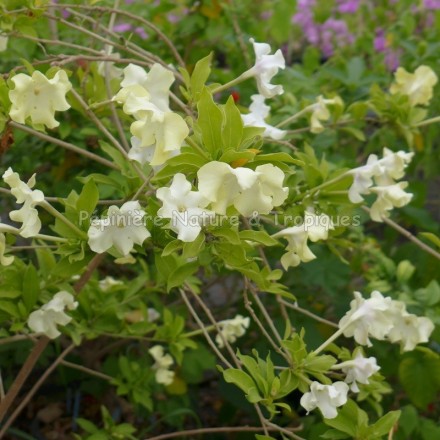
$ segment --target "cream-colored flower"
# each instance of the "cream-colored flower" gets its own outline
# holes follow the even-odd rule
[[[313,381],[310,387],[310,392],[305,393],[301,398],[300,401],[301,406],[309,412],[317,408],[320,410],[324,418],[331,419],[337,417],[337,408],[343,405],[347,402],[347,395],[349,388],[345,382],[336,382],[331,385],[324,385],[318,382]]]
[[[286,270],[290,267],[296,267],[302,262],[308,262],[316,258],[316,257],[308,246],[307,241],[309,236],[303,224],[299,226],[295,226],[284,229],[273,235],[273,237],[284,237],[288,242],[286,249],[287,253],[282,256],[280,261],[284,269]]]
[[[125,103],[130,93],[133,97],[140,96],[146,98],[162,112],[166,112],[170,111],[169,104],[169,98],[170,88],[175,79],[173,74],[170,70],[157,63],[153,65],[148,73],[141,67],[130,63],[124,70],[124,78],[121,84],[121,89],[114,99],[121,103]]]
[[[270,54],[271,48],[269,44],[265,43],[258,43],[253,39],[251,37],[250,41],[253,45],[256,58],[255,65],[244,75],[253,76],[256,78],[259,94],[264,96],[265,98],[269,98],[280,95],[284,92],[282,85],[274,85],[270,83],[273,77],[277,74],[279,69],[285,69],[285,61],[281,50],[279,49],[272,55]]]
[[[296,267],[302,262],[308,262],[316,258],[316,257],[307,245],[308,238],[313,242],[327,239],[329,230],[333,230],[334,226],[330,217],[325,214],[316,215],[312,210],[306,210],[303,224],[296,226],[284,229],[273,235],[273,237],[282,237],[288,240],[288,244],[286,248],[287,253],[281,257],[281,264],[286,271],[290,267]]]
[[[377,361],[375,357],[366,358],[359,352],[354,359],[347,361],[343,362],[332,367],[334,369],[341,369],[346,375],[345,382],[350,385],[350,389],[354,392],[359,392],[358,383],[363,384],[369,384],[369,378],[381,369],[377,364]]]
[[[241,315],[236,315],[235,318],[221,321],[219,323],[220,330],[221,334],[217,334],[215,339],[217,344],[219,348],[223,348],[224,344],[223,339],[230,343],[234,343],[238,338],[244,335],[246,331],[250,324],[250,317],[244,317]]]
[[[389,297],[383,297],[379,291],[373,291],[370,298],[366,300],[362,296],[360,292],[354,292],[354,299],[350,304],[350,310],[346,314],[339,322],[339,328],[344,329],[343,334],[347,337],[353,337],[358,344],[372,346],[369,336],[373,337],[380,340],[384,340],[389,331],[393,328],[394,322],[391,312],[392,304],[392,299]]]
[[[383,218],[389,217],[389,211],[396,207],[402,207],[408,204],[411,200],[413,196],[411,193],[407,193],[403,190],[408,186],[408,182],[400,182],[396,184],[383,187],[379,186],[371,188],[370,191],[378,195],[376,200],[371,207],[370,212],[371,219],[377,222],[383,222]]]
[[[30,329],[35,332],[44,334],[48,337],[52,339],[56,338],[61,334],[57,328],[57,325],[65,326],[73,319],[65,313],[65,310],[73,310],[77,308],[78,302],[74,301],[74,296],[65,291],[60,291],[46,304],[39,309],[30,314],[27,322]]]
[[[311,106],[312,111],[311,118],[311,132],[316,134],[322,132],[325,128],[321,123],[321,121],[326,121],[330,119],[331,114],[327,106],[330,105],[342,105],[342,100],[338,97],[330,99],[326,99],[321,95],[317,97],[317,102]]]
[[[265,122],[265,119],[269,116],[270,108],[269,106],[265,105],[265,97],[257,94],[258,95],[251,95],[252,103],[249,108],[250,112],[248,114],[242,115],[242,119],[245,126],[257,127],[261,127],[265,128],[264,136],[271,138],[275,140],[280,140],[285,136],[286,132],[270,125]]]
[[[54,116],[56,111],[64,111],[70,108],[65,96],[72,86],[65,71],[59,70],[50,81],[45,75],[36,70],[31,76],[21,73],[14,76],[11,80],[16,87],[8,93],[12,104],[9,115],[13,121],[24,124],[29,116],[33,124],[43,124],[49,128],[54,128],[59,126],[59,122],[55,120]]]
[[[14,259],[14,256],[7,256],[5,255],[6,249],[6,239],[5,234],[0,232],[0,264],[3,266],[8,266],[13,263]]]
[[[163,164],[178,153],[185,139],[189,135],[189,130],[187,125],[182,117],[176,113],[170,112],[159,112],[147,111],[143,119],[133,122],[130,128],[132,134],[137,140],[131,158],[141,162],[149,161],[152,166],[157,166]],[[145,148],[145,152],[141,151]]]
[[[428,342],[429,338],[435,327],[432,321],[426,317],[419,317],[413,314],[407,313],[403,303],[400,302],[401,306],[397,305],[398,312],[395,315],[394,325],[387,337],[393,343],[399,342],[401,346],[402,351],[411,351],[419,344]]]
[[[99,287],[102,291],[106,292],[110,290],[114,287],[123,285],[123,281],[117,280],[110,276],[108,276],[103,279],[98,281]]]
[[[398,68],[395,73],[395,81],[390,88],[390,93],[395,94],[399,93],[408,96],[411,104],[414,106],[419,105],[428,105],[433,96],[433,89],[438,81],[438,78],[434,71],[428,66],[422,65],[417,68],[414,73],[410,73],[402,67]]]
[[[108,76],[109,80],[117,79],[121,77],[123,73],[123,69],[119,68],[115,66],[115,62],[105,61],[99,61],[97,64],[97,70],[100,75],[104,77]],[[107,53],[104,51],[102,51],[103,55],[110,55],[114,58],[119,59],[121,54],[117,53]]]
[[[156,382],[160,384],[169,385],[173,382],[175,374],[174,371],[170,370],[171,365],[173,365],[174,361],[170,354],[164,354],[164,350],[163,346],[156,345],[149,349],[149,352],[155,361],[153,368],[156,372],[155,374]]]
[[[174,176],[171,186],[159,188],[156,193],[157,198],[162,201],[163,205],[156,214],[160,217],[171,219],[171,229],[178,234],[178,239],[187,242],[191,242],[195,240],[201,231],[203,226],[209,224],[211,219],[215,217],[215,212],[204,209],[210,202],[198,191],[192,191],[192,187],[183,174],[179,173]]]
[[[38,212],[34,207],[44,201],[44,195],[42,191],[38,190],[32,190],[36,182],[35,174],[29,179],[27,183],[21,181],[19,174],[13,171],[12,168],[8,168],[3,175],[3,180],[11,187],[11,192],[16,198],[17,203],[23,205],[19,210],[11,211],[9,215],[11,220],[22,223],[20,230],[20,235],[26,238],[36,236],[41,228],[41,222],[38,216]]]
[[[150,237],[150,233],[145,226],[143,218],[145,214],[137,200],[124,203],[120,208],[114,205],[110,206],[106,217],[92,220],[88,233],[89,238],[88,243],[93,252],[102,253],[114,246],[123,256],[127,256],[134,246],[134,244],[142,245],[146,238]]]
[[[224,215],[228,206],[233,205],[243,216],[250,216],[255,213],[268,214],[273,208],[282,204],[288,196],[288,188],[282,186],[285,176],[281,169],[270,164],[258,166],[254,171],[243,167],[233,168],[226,163],[213,161],[201,167],[198,172],[198,189],[211,203],[212,208],[216,213]]]

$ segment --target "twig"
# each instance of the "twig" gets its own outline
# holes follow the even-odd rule
[[[233,368],[232,364],[229,362],[219,350],[210,336],[203,323],[198,316],[195,310],[191,304],[183,289],[180,289],[180,293],[186,305],[202,331],[207,341],[218,357],[228,368]]]
[[[70,143],[65,142],[56,138],[40,132],[24,125],[12,121],[8,123],[11,126],[25,132],[37,137],[43,140],[60,146],[76,153],[82,155],[102,164],[112,169],[119,170],[118,166],[108,160],[88,151],[78,147]]]
[[[402,235],[415,244],[420,248],[436,258],[440,260],[440,253],[434,250],[434,249],[423,242],[416,237],[410,232],[392,220],[386,217],[382,217],[383,222],[390,226]],[[363,206],[362,208],[365,212],[370,213],[370,208]]]
[[[265,431],[265,428],[266,427],[258,427],[243,426],[239,427],[223,427],[203,428],[188,430],[179,431],[171,433],[168,433],[157,436],[147,438],[146,440],[165,440],[178,437],[182,438],[186,436],[195,435],[222,433],[247,432],[258,432]],[[275,427],[269,426],[266,429],[268,431],[279,431],[278,426]],[[296,430],[299,428],[290,428],[289,430]]]
[[[295,304],[290,303],[282,299],[279,301],[285,305],[285,306],[305,315],[317,321],[325,324],[332,327],[336,328],[340,327],[335,323],[333,323],[333,322],[320,317],[309,311],[300,307],[295,303]]]
[[[70,344],[58,357],[46,370],[40,378],[31,389],[24,398],[2,427],[0,431],[0,440],[4,436],[11,425],[27,405],[32,398],[44,382],[66,356],[75,348],[75,344]],[[46,336],[39,341],[40,343],[43,339],[49,341],[49,340]],[[5,400],[1,402],[0,407],[5,402],[8,396],[6,396]],[[47,344],[44,345],[44,349]]]
[[[113,379],[112,377],[100,372],[88,368],[81,365],[70,362],[63,360],[60,363],[60,364],[70,368],[78,370],[90,375],[95,376],[102,379],[107,381],[111,381]]]

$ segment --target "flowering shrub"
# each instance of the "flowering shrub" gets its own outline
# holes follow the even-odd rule
[[[0,305],[2,365],[0,387],[0,438],[29,438],[44,430],[48,438],[121,439],[159,439],[204,435],[260,439],[417,439],[436,438],[440,433],[433,421],[440,411],[434,402],[440,390],[439,318],[440,288],[438,283],[439,227],[423,205],[425,187],[422,180],[430,136],[439,118],[435,113],[437,73],[428,63],[371,76],[361,56],[337,61],[344,73],[330,63],[321,65],[309,53],[301,66],[291,66],[292,47],[277,48],[239,27],[240,7],[231,2],[204,2],[189,9],[184,2],[155,2],[149,7],[128,2],[59,2],[20,0],[0,3],[4,72],[0,85],[3,214],[0,225]],[[284,0],[275,6],[274,19],[304,26],[306,41],[322,46],[326,58],[335,54],[334,46],[353,45],[355,40],[344,23],[330,17],[317,26],[313,12],[353,14],[370,2],[339,1],[321,10],[319,2],[298,1],[295,12]],[[238,47],[232,48],[227,67],[217,51],[196,58],[183,44],[196,19],[232,22]],[[180,42],[168,24],[172,23],[186,37]],[[57,385],[57,393],[42,388],[47,382]],[[281,34],[273,40],[284,45]]]

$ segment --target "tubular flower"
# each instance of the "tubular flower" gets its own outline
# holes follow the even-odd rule
[[[59,126],[59,122],[55,120],[54,116],[56,111],[64,111],[70,108],[65,96],[72,86],[65,71],[59,70],[50,81],[45,75],[36,70],[31,76],[21,73],[14,76],[11,81],[15,84],[15,88],[8,93],[12,104],[9,115],[13,121],[24,124],[27,118],[30,117],[32,124],[43,124],[49,128],[54,128]]]
[[[143,218],[145,214],[137,200],[124,203],[120,208],[114,205],[109,207],[107,216],[101,219],[92,220],[88,233],[88,243],[93,252],[102,253],[114,246],[123,256],[127,256],[134,246],[134,244],[142,245],[145,239],[151,235],[144,224]]]
[[[44,195],[42,191],[38,190],[32,190],[36,182],[35,174],[29,179],[27,183],[21,181],[19,174],[13,171],[11,167],[3,174],[3,180],[11,187],[11,192],[16,198],[17,203],[23,205],[19,210],[11,211],[9,215],[12,221],[21,222],[20,235],[26,238],[36,236],[41,228],[41,222],[38,216],[38,212],[35,208],[38,204],[44,201]]]
[[[152,368],[156,371],[155,376],[157,383],[165,385],[169,385],[173,382],[175,373],[169,369],[174,362],[170,354],[164,354],[164,350],[163,346],[156,345],[149,349],[150,355],[154,358],[155,362]]]
[[[344,405],[347,401],[347,395],[349,388],[345,382],[336,382],[331,385],[324,385],[318,382],[313,381],[310,387],[310,392],[305,393],[301,398],[300,402],[301,406],[309,412],[317,408],[320,410],[324,418],[331,419],[337,417],[337,407]]]
[[[241,167],[235,169],[226,163],[214,161],[201,167],[198,172],[199,183],[198,188],[202,195],[211,202],[211,207],[216,213],[224,215],[228,207],[233,205],[239,213],[245,216],[251,216],[256,212],[260,214],[268,214],[273,208],[282,204],[288,195],[288,187],[282,187],[284,179],[284,174],[281,169],[270,164],[258,166],[254,171],[250,169]]]
[[[250,113],[242,115],[242,119],[245,126],[257,127],[261,127],[265,128],[264,136],[271,138],[275,140],[279,140],[283,138],[286,132],[270,125],[265,122],[265,120],[269,115],[270,107],[264,104],[265,97],[257,94],[258,95],[251,95],[252,103],[249,108]]]
[[[54,339],[61,334],[57,328],[57,325],[65,326],[73,319],[65,313],[65,310],[73,310],[77,308],[78,302],[74,301],[74,296],[65,291],[59,291],[49,302],[30,314],[27,322],[30,329],[38,333],[42,333],[51,339]]]
[[[317,215],[310,211],[306,211],[304,217],[304,222],[301,226],[296,226],[284,229],[273,235],[273,237],[282,237],[288,240],[288,244],[286,248],[287,253],[281,257],[281,264],[286,271],[290,267],[296,267],[302,262],[308,262],[316,258],[308,246],[307,241],[309,239],[313,242],[320,240],[326,240],[328,237],[328,231],[334,229],[333,221],[325,214]]]
[[[366,358],[359,352],[356,357],[352,360],[346,361],[334,366],[333,368],[338,368],[342,370],[346,375],[345,382],[350,385],[351,391],[355,392],[359,392],[359,388],[357,383],[364,384],[369,384],[369,377],[370,377],[380,370],[380,368],[377,364],[377,361],[375,357]]]
[[[400,67],[395,71],[395,81],[390,88],[390,93],[395,94],[399,93],[408,96],[410,103],[414,106],[419,105],[428,105],[433,95],[433,89],[438,81],[438,77],[430,67],[423,65],[417,68],[414,73],[407,72],[404,68]]]
[[[139,66],[131,64],[124,69],[124,79],[121,83],[121,89],[113,99],[122,104],[124,113],[133,116],[135,120],[130,128],[132,135],[132,148],[129,153],[130,158],[143,164],[149,161],[152,166],[162,165],[170,158],[179,153],[182,143],[189,133],[188,126],[180,115],[171,111],[169,107],[169,100],[170,88],[175,79],[173,73],[159,64],[154,64],[149,73]]]
[[[407,193],[403,190],[408,186],[408,182],[400,182],[396,184],[383,187],[379,186],[370,189],[372,192],[378,195],[376,200],[371,207],[370,214],[373,221],[382,222],[384,217],[389,217],[389,211],[396,207],[402,207],[408,204],[411,200],[413,196],[411,193]]]
[[[347,337],[353,337],[358,344],[372,346],[369,336],[379,340],[388,340],[392,342],[400,342],[402,351],[412,351],[417,344],[427,342],[434,328],[432,321],[425,317],[418,317],[407,312],[405,304],[401,301],[393,300],[389,297],[383,297],[379,291],[374,291],[369,299],[364,299],[359,292],[354,292],[355,299],[350,304],[350,309],[340,321],[338,326],[343,330],[343,334]]]
[[[258,43],[253,39],[251,37],[250,41],[253,45],[256,58],[255,65],[250,70],[246,72],[246,75],[255,77],[257,82],[257,87],[260,95],[262,95],[266,98],[271,98],[277,95],[281,95],[284,91],[282,85],[274,85],[270,83],[273,77],[277,74],[279,69],[285,69],[285,60],[280,49],[279,49],[272,55],[270,55],[271,49],[270,45],[266,43]]]
[[[224,346],[223,338],[230,343],[234,343],[237,339],[245,334],[246,330],[250,324],[250,317],[244,317],[241,315],[236,315],[235,318],[221,321],[220,320],[219,324],[221,335],[219,334],[216,335],[216,342],[220,349]]]
[[[215,212],[204,209],[210,202],[198,191],[192,191],[190,183],[183,174],[179,173],[174,176],[171,187],[159,188],[156,193],[157,198],[162,201],[163,205],[158,211],[157,216],[171,219],[171,229],[178,234],[178,239],[187,242],[191,242],[195,240],[201,231],[202,227],[206,225],[215,216]]]
[[[329,110],[327,106],[330,105],[336,105],[334,104],[342,105],[342,100],[338,97],[331,99],[324,99],[322,95],[317,97],[317,102],[311,106],[312,110],[311,121],[311,132],[316,134],[321,132],[326,128],[320,122],[329,120],[331,115]]]

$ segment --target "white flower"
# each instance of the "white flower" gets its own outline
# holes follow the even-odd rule
[[[164,350],[163,346],[156,345],[149,349],[149,352],[154,359],[156,364],[153,365],[153,369],[156,370],[155,377],[157,383],[166,385],[170,385],[173,381],[175,373],[169,369],[174,362],[170,354],[164,354]]]
[[[133,122],[130,128],[132,135],[138,139],[130,156],[129,157],[142,163],[149,161],[152,166],[156,166],[164,164],[167,160],[174,156],[179,152],[184,140],[188,136],[189,132],[188,126],[182,117],[176,113],[172,112],[149,111],[145,111],[143,119]],[[147,150],[142,153],[142,149]]]
[[[286,271],[290,267],[296,267],[302,262],[308,262],[316,258],[308,246],[307,241],[309,239],[313,242],[320,240],[326,240],[328,237],[328,231],[335,228],[331,218],[325,214],[316,215],[310,210],[306,210],[304,218],[304,222],[301,226],[296,226],[284,229],[273,235],[273,237],[282,237],[288,240],[288,244],[286,248],[287,252],[281,258],[281,264]]]
[[[50,81],[45,75],[36,70],[31,76],[21,73],[14,76],[11,80],[16,87],[8,93],[12,104],[9,115],[13,121],[24,124],[27,118],[30,117],[32,124],[43,124],[50,128],[54,128],[59,126],[59,122],[55,120],[54,116],[56,111],[64,111],[70,108],[65,96],[72,86],[65,71],[59,70]]]
[[[249,108],[250,112],[248,114],[242,115],[242,119],[245,126],[257,127],[261,127],[265,128],[264,136],[271,138],[275,140],[279,140],[283,138],[286,132],[270,125],[265,122],[265,120],[269,115],[270,107],[264,104],[265,97],[261,95],[251,95],[252,103]]]
[[[429,318],[416,316],[408,313],[404,309],[399,311],[396,315],[393,328],[392,328],[387,337],[392,343],[400,342],[402,351],[411,351],[420,343],[425,343],[429,341],[429,338],[435,327],[433,323]]]
[[[0,233],[0,264],[3,266],[9,266],[14,260],[14,256],[5,256],[6,248],[6,238],[4,233]]]
[[[123,285],[123,282],[119,280],[115,280],[112,276],[108,276],[103,279],[99,281],[99,287],[102,291],[106,292],[112,289],[113,287]]]
[[[304,225],[287,228],[273,235],[273,237],[282,237],[288,240],[288,244],[286,248],[287,253],[281,257],[281,264],[286,271],[290,267],[296,267],[302,262],[308,262],[316,258],[316,257],[307,245],[308,235],[307,231],[305,231]]]
[[[20,230],[20,235],[26,238],[36,236],[41,228],[41,222],[38,216],[38,212],[35,208],[38,204],[44,201],[44,195],[42,191],[32,189],[36,182],[35,174],[29,179],[27,183],[21,181],[19,174],[13,171],[12,168],[8,168],[2,176],[4,180],[11,188],[11,192],[16,198],[17,204],[24,204],[19,210],[11,211],[9,215],[11,220],[22,223]]]
[[[221,321],[220,320],[219,324],[221,335],[217,334],[215,339],[217,344],[222,349],[224,345],[223,341],[223,337],[228,343],[235,343],[236,339],[244,335],[246,331],[250,324],[250,317],[244,317],[241,315],[236,315],[235,318]]]
[[[30,329],[35,332],[44,334],[51,339],[58,337],[61,334],[57,328],[57,325],[65,326],[73,319],[65,313],[65,309],[72,310],[77,309],[78,302],[74,301],[74,296],[65,291],[59,291],[49,302],[30,314],[27,322]]]
[[[395,81],[390,88],[390,93],[395,94],[400,93],[408,96],[410,103],[414,106],[419,104],[424,105],[428,104],[433,95],[433,89],[438,81],[438,77],[430,67],[422,65],[417,68],[414,73],[407,72],[404,68],[400,67],[395,71]]]
[[[124,78],[121,84],[121,89],[114,99],[121,103],[125,103],[129,93],[134,97],[140,94],[148,98],[149,101],[162,112],[169,112],[169,98],[170,88],[175,79],[173,73],[156,62],[148,73],[141,67],[130,63],[124,70]]]
[[[301,406],[309,412],[317,408],[319,408],[324,418],[331,419],[337,417],[337,412],[336,408],[344,405],[347,401],[347,395],[349,388],[347,384],[343,382],[336,382],[331,385],[324,385],[318,382],[313,381],[310,387],[310,392],[305,393],[301,398],[300,402]]]
[[[104,77],[108,76],[109,80],[117,79],[121,77],[123,72],[121,68],[116,67],[114,62],[104,61],[99,61],[97,64],[97,70],[99,74]],[[110,55],[114,58],[119,59],[121,54],[117,53],[107,53],[104,51],[102,51],[103,55],[106,56]]]
[[[266,43],[258,43],[253,39],[251,37],[250,41],[253,45],[256,58],[255,64],[246,74],[250,76],[255,76],[257,83],[257,87],[260,95],[262,95],[266,98],[270,98],[283,93],[284,91],[282,86],[269,84],[273,77],[277,74],[279,69],[285,69],[285,61],[280,48],[272,55],[270,55],[271,49],[270,45]]]
[[[322,95],[317,97],[317,102],[311,106],[312,110],[311,121],[311,133],[319,133],[323,131],[325,127],[321,123],[320,121],[326,121],[330,118],[331,114],[326,105],[333,105],[335,104],[342,105],[342,100],[338,97],[331,99],[324,99]]]
[[[288,195],[288,187],[282,187],[284,179],[284,172],[271,164],[260,165],[254,171],[244,167],[233,168],[226,163],[213,161],[201,167],[198,172],[199,190],[211,203],[212,208],[216,213],[224,215],[228,206],[233,205],[243,216],[250,216],[256,212],[260,214],[268,214],[273,208],[282,204]]]
[[[171,229],[178,234],[178,239],[187,242],[191,242],[195,240],[206,223],[215,216],[214,212],[203,209],[210,203],[200,192],[191,190],[191,184],[183,174],[179,173],[174,176],[171,186],[159,188],[156,193],[157,198],[162,201],[163,205],[156,214],[160,217],[171,219]]]
[[[88,243],[93,252],[102,253],[114,246],[123,256],[127,256],[134,246],[134,244],[142,245],[145,239],[151,235],[144,224],[143,218],[145,214],[137,200],[124,203],[120,208],[114,205],[109,207],[107,216],[105,218],[92,220],[88,233],[89,238]]]
[[[390,311],[392,304],[392,299],[388,297],[383,297],[379,291],[373,291],[370,298],[365,301],[360,292],[354,292],[355,299],[351,301],[350,305],[351,309],[339,322],[339,328],[344,329],[343,334],[347,337],[353,337],[358,344],[372,346],[369,335],[380,340],[384,340],[386,336],[393,326],[393,320]]]
[[[132,116],[137,120],[129,127],[132,134],[132,148],[129,154],[130,158],[143,164],[149,161],[152,166],[162,165],[169,159],[179,153],[184,140],[189,135],[189,129],[183,118],[169,109],[169,99],[170,87],[174,80],[174,73],[155,63],[148,74],[144,69],[135,65],[131,64],[124,69],[124,79],[121,83],[121,89],[113,99],[122,104],[124,113]]]
[[[357,383],[365,384],[369,384],[369,378],[378,371],[381,369],[377,364],[377,361],[375,357],[366,358],[359,352],[356,357],[352,360],[346,361],[334,366],[333,369],[337,368],[342,370],[346,375],[345,382],[350,385],[350,389],[354,392],[359,392],[359,388]]]
[[[364,200],[362,196],[371,193],[370,189],[374,183],[379,186],[387,186],[395,184],[395,179],[403,178],[405,169],[413,157],[414,153],[407,153],[403,151],[399,151],[395,153],[384,147],[383,154],[383,158],[379,159],[374,153],[368,157],[367,164],[349,171],[354,177],[354,181],[349,190],[349,198],[352,203],[359,203]]]
[[[365,300],[359,292],[354,292],[355,298],[350,304],[351,308],[339,322],[339,327],[343,330],[343,334],[347,337],[353,337],[359,344],[371,346],[370,336],[380,340],[388,339],[392,342],[400,342],[403,351],[408,351],[413,349],[417,344],[427,342],[434,328],[433,324],[427,317],[418,317],[407,312],[405,304],[400,301],[393,300],[389,297],[383,297],[379,291],[374,291],[369,299]]]
[[[156,309],[152,308],[148,308],[147,313],[147,318],[148,322],[153,322],[159,319],[160,318],[160,314]]]
[[[407,193],[403,190],[408,186],[408,182],[400,182],[396,184],[383,187],[379,186],[371,188],[371,192],[377,194],[378,196],[376,200],[371,207],[370,213],[371,219],[377,222],[382,222],[384,217],[389,217],[389,211],[396,207],[402,207],[408,204],[411,200],[413,196],[411,193]]]

